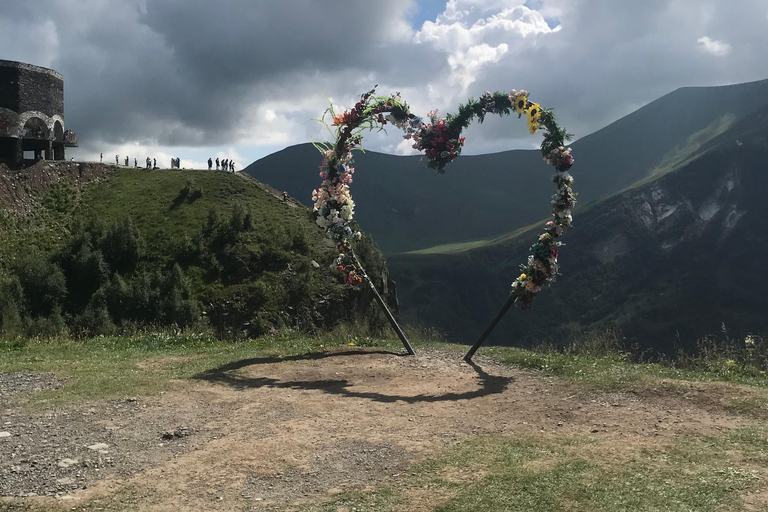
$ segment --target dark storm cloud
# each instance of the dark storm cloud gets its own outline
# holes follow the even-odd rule
[[[409,6],[410,1],[364,2],[357,0],[337,0],[333,2],[319,2],[315,0],[295,0],[287,2],[249,1],[212,2],[208,0],[148,0],[143,22],[155,32],[163,37],[166,43],[175,53],[177,61],[189,77],[207,81],[222,79],[234,83],[250,83],[298,69],[306,73],[327,72],[375,62],[381,42],[390,42],[400,19]]]
[[[2,18],[11,23],[54,24],[59,52],[51,62],[42,62],[65,74],[68,125],[76,125],[81,136],[116,142],[134,140],[143,143],[198,145],[228,143],[239,126],[245,110],[256,102],[303,97],[314,75],[344,74],[344,70],[356,70],[363,75],[389,58],[376,55],[381,45],[394,43],[398,33],[407,34],[408,28],[401,19],[410,7],[410,0],[371,3],[349,0],[329,3],[306,0],[287,2],[149,0],[145,2],[94,1],[84,2],[43,0],[32,6],[25,0],[12,0],[2,5]]]

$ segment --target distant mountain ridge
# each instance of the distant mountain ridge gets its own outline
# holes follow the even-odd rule
[[[402,157],[372,152],[355,153],[356,174],[352,192],[356,203],[356,217],[363,229],[370,232],[381,248],[387,253],[412,251],[438,245],[490,238],[526,226],[547,216],[552,187],[548,179],[551,170],[542,162],[539,150],[515,150],[492,154],[460,157],[448,167],[445,175],[435,176],[417,156]],[[663,174],[678,165],[709,141],[726,131],[745,116],[768,103],[768,79],[751,83],[714,87],[685,87],[666,95],[604,128],[573,143],[575,187],[581,206],[619,192],[643,180]],[[258,160],[246,168],[245,172],[309,205],[311,191],[319,186],[318,168],[321,156],[311,144],[291,147]]]

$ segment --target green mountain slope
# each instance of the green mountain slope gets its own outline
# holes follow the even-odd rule
[[[531,224],[548,215],[549,199],[551,195],[550,170],[542,161],[538,150],[519,150],[479,156],[462,156],[448,167],[445,175],[434,175],[417,156],[401,157],[370,152],[356,154],[356,173],[352,191],[356,204],[356,216],[362,227],[372,234],[384,251],[389,253],[419,250],[437,245],[486,240]],[[768,80],[721,87],[682,88],[669,94],[604,128],[571,144],[577,164],[572,168],[581,205],[612,195],[642,180],[668,172],[709,140],[728,129],[746,115],[768,102]],[[290,194],[309,206],[311,193],[319,184],[318,170],[320,155],[309,143],[288,148],[254,162],[244,170],[258,179]]]
[[[563,345],[577,330],[619,326],[630,343],[667,352],[677,345],[690,344],[701,336],[719,332],[723,323],[732,335],[765,332],[768,328],[768,293],[768,274],[760,270],[760,257],[768,248],[768,231],[765,226],[768,204],[763,197],[768,190],[768,105],[744,118],[688,156],[683,164],[656,178],[581,210],[577,206],[574,229],[564,239],[566,245],[561,252],[562,275],[553,286],[540,292],[532,311],[511,311],[494,332],[492,343],[515,345],[545,341]],[[402,254],[389,257],[389,267],[398,280],[402,310],[407,320],[436,326],[461,341],[473,342],[503,303],[534,238],[533,232],[521,232],[469,250],[437,249],[420,254]]]
[[[329,268],[337,250],[312,220],[309,209],[247,176],[207,171],[149,171],[90,164],[41,162],[29,169],[17,172],[0,169],[0,320],[0,331],[45,334],[66,328],[73,332],[100,333],[126,327],[208,324],[221,335],[260,334],[285,327],[309,330],[345,319],[366,321],[374,319],[367,290],[351,291],[342,286],[338,274]],[[381,255],[368,236],[357,250],[391,303],[397,303]]]

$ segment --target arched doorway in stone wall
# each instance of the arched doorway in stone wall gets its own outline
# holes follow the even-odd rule
[[[21,131],[22,146],[23,156],[24,160],[31,160],[36,161],[43,158],[48,159],[53,159],[50,131],[45,121],[37,117],[31,117],[25,123]]]

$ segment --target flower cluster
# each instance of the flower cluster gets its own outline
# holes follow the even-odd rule
[[[549,154],[544,156],[544,160],[546,164],[554,166],[558,171],[567,171],[573,164],[574,160],[571,154],[571,148],[565,148],[562,146],[552,149]]]
[[[512,284],[512,293],[521,304],[524,310],[532,306],[536,293],[548,282],[554,281],[559,269],[558,258],[561,242],[557,240],[572,223],[572,211],[577,201],[571,187],[575,179],[568,173],[574,162],[570,148],[565,148],[563,144],[571,136],[564,130],[559,128],[551,111],[543,111],[538,105],[527,100],[527,92],[524,100],[517,100],[522,95],[518,92],[515,96],[515,110],[519,106],[528,116],[528,124],[532,134],[542,125],[547,132],[541,147],[544,161],[555,168],[555,174],[552,178],[556,189],[551,202],[553,218],[545,224],[544,231],[530,248],[530,254],[526,264],[521,265],[522,273]],[[535,120],[530,112],[535,108],[537,110]]]
[[[361,146],[363,129],[383,128],[388,122],[412,130],[413,116],[398,95],[387,97],[374,97],[375,88],[363,95],[353,108],[336,115],[331,106],[327,111],[333,119],[331,126],[336,127],[333,144],[316,146],[323,156],[319,174],[322,180],[320,188],[311,192],[317,224],[325,229],[331,238],[336,242],[340,255],[336,262],[336,267],[342,272],[346,284],[350,286],[360,281],[365,274],[358,266],[349,246],[349,240],[357,240],[360,236],[360,232],[353,229],[354,204],[350,191],[354,169],[351,165],[352,161],[352,150]]]
[[[433,110],[429,112],[430,124],[422,124],[416,129],[412,125],[407,128],[405,138],[414,140],[413,147],[426,155],[428,159],[428,167],[436,169],[440,172],[449,163],[458,157],[464,144],[465,138],[453,135],[446,120],[438,115],[437,111]]]
[[[354,169],[349,165],[352,159],[351,152],[346,152],[336,159],[336,163],[331,170],[327,161],[333,157],[332,151],[327,149],[324,153],[320,176],[323,180],[319,189],[313,191],[312,198],[314,205],[314,211],[318,213],[316,223],[327,231],[332,239],[337,242],[341,242],[347,238],[355,236],[350,226],[354,213],[354,202],[351,197],[349,185],[352,181]]]
[[[355,259],[351,256],[350,251],[346,250],[341,252],[334,262],[335,268],[342,274],[345,285],[351,287],[362,282],[365,275],[362,268],[359,268]]]
[[[515,112],[518,113],[518,118],[525,114],[530,134],[535,134],[539,128],[539,120],[541,116],[541,108],[539,104],[530,102],[528,98],[528,92],[524,90],[519,91],[519,92],[513,89],[508,96]]]
[[[514,111],[521,115],[526,111],[528,103],[528,92],[525,90],[517,91],[513,89],[508,95],[511,104],[513,105]]]

